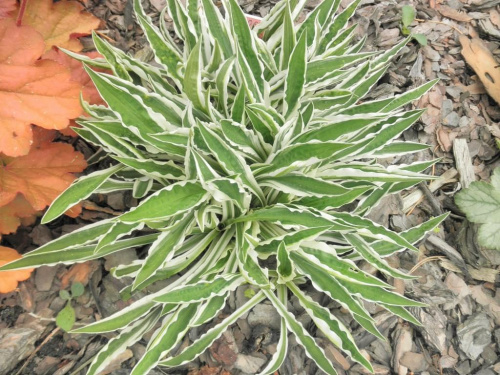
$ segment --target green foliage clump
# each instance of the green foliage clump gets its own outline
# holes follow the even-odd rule
[[[137,301],[118,313],[72,332],[95,334],[119,331],[93,360],[87,374],[97,374],[120,352],[137,341],[149,330],[156,330],[142,358],[133,369],[132,375],[145,374],[155,366],[175,367],[191,361],[201,354],[231,325],[260,302],[268,298],[281,317],[281,331],[277,350],[260,374],[272,374],[280,368],[287,353],[289,331],[322,371],[335,375],[335,369],[317,342],[288,309],[288,300],[294,296],[326,338],[370,371],[372,367],[359,351],[348,327],[327,309],[313,300],[303,286],[307,283],[343,306],[364,329],[383,338],[362,301],[372,302],[414,324],[419,323],[404,307],[423,305],[395,293],[388,283],[359,269],[353,261],[364,259],[386,276],[408,279],[406,274],[390,266],[383,258],[405,249],[416,250],[413,244],[445,218],[440,216],[398,235],[364,217],[385,196],[405,189],[430,178],[423,173],[434,161],[384,167],[377,159],[417,152],[428,147],[417,143],[396,141],[400,134],[417,121],[423,110],[403,111],[403,107],[432,88],[434,81],[395,97],[372,101],[361,100],[385,73],[392,58],[407,44],[408,38],[386,52],[361,52],[365,39],[354,43],[355,25],[347,26],[360,0],[356,0],[338,15],[339,0],[325,0],[299,25],[294,24],[305,1],[282,0],[253,31],[235,0],[224,0],[224,17],[210,0],[188,0],[185,8],[179,0],[169,0],[167,9],[183,47],[176,46],[163,22],[156,28],[142,8],[139,0],[134,1],[136,16],[154,52],[158,64],[149,64],[131,57],[94,35],[95,46],[105,59],[91,60],[74,55],[90,66],[110,69],[114,75],[87,70],[108,107],[85,105],[89,117],[80,119],[79,136],[102,148],[113,161],[111,167],[84,176],[66,190],[46,212],[43,223],[54,219],[78,202],[95,193],[131,190],[139,205],[120,216],[88,225],[38,248],[2,269],[83,262],[130,248],[149,246],[146,258],[113,269],[113,276],[134,280],[122,293],[128,297],[161,280],[173,279],[166,287]],[[245,293],[248,301],[222,320],[217,319],[231,292],[246,284],[254,291]],[[190,329],[210,324],[196,340],[180,350],[176,349]]]

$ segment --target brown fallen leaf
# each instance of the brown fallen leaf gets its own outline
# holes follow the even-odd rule
[[[470,39],[464,35],[460,35],[459,39],[462,46],[462,54],[467,62],[474,70],[485,87],[488,93],[496,102],[500,104],[500,65],[496,60],[483,41],[479,38]]]

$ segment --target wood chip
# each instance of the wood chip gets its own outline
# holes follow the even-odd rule
[[[468,22],[472,20],[472,16],[471,18],[467,13],[461,12],[448,6],[442,5],[440,5],[436,7],[436,8],[441,15],[447,18],[454,19],[452,20],[463,22]]]
[[[454,154],[456,167],[459,173],[459,178],[462,188],[468,188],[471,183],[475,181],[475,177],[474,170],[471,159],[466,139],[455,139],[453,142],[453,152]]]

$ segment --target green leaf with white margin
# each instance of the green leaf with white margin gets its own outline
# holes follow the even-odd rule
[[[313,285],[316,289],[325,293],[331,298],[339,302],[343,306],[353,313],[366,319],[370,320],[372,319],[368,313],[358,300],[354,299],[348,292],[339,282],[336,277],[330,275],[327,271],[307,257],[297,252],[292,252],[290,255],[296,266],[306,277],[310,279]]]
[[[479,225],[478,238],[480,245],[490,249],[500,250],[500,191],[498,188],[498,173],[499,168],[497,168],[493,176],[492,181],[495,185],[484,182],[472,182],[468,188],[464,189],[455,196],[455,201],[458,206],[466,215],[468,220]]]
[[[201,37],[189,56],[186,66],[184,75],[183,86],[184,92],[193,104],[195,108],[207,114],[207,107],[205,99],[201,76],[202,64],[201,51],[202,41]]]
[[[278,283],[282,284],[286,283],[294,279],[296,275],[295,274],[293,264],[290,259],[289,251],[286,247],[284,242],[281,242],[278,247],[277,254],[277,261]]]
[[[137,207],[118,217],[118,220],[129,223],[136,222],[140,222],[157,221],[167,219],[177,214],[180,214],[190,210],[203,202],[208,198],[208,194],[199,183],[188,181],[182,181],[166,187],[156,192],[140,203]]]
[[[268,177],[258,181],[263,186],[268,186],[288,194],[292,194],[299,197],[308,197],[312,196],[316,197],[333,196],[339,196],[348,193],[350,190],[340,185],[317,178],[310,177],[296,173],[282,176]]]
[[[374,56],[374,52],[365,52],[356,54],[337,56],[333,56],[321,59],[314,59],[308,62],[306,72],[306,84],[311,84],[317,82],[321,82],[322,80],[327,78],[337,71],[345,67],[362,61]],[[356,113],[353,108],[354,115]]]
[[[314,140],[325,142],[338,140],[340,137],[355,133],[365,128],[368,128],[380,121],[386,117],[382,115],[372,114],[371,115],[351,116],[349,117],[339,116],[335,119],[322,126],[321,125],[312,129],[302,133],[292,140],[293,143],[305,143]]]
[[[203,6],[211,35],[212,35],[222,49],[225,58],[228,59],[233,56],[233,51],[231,41],[228,35],[226,25],[219,11],[211,0],[202,0]]]
[[[329,230],[330,227],[319,227],[317,228],[298,230],[279,236],[270,238],[264,241],[261,241],[258,246],[255,247],[255,250],[258,254],[259,258],[267,258],[269,255],[276,254],[280,245],[282,242],[291,250],[296,250],[302,242],[307,241],[313,240],[321,234]]]
[[[315,324],[332,343],[340,349],[347,353],[351,358],[362,365],[371,372],[374,372],[370,362],[362,354],[357,346],[349,329],[327,309],[320,305],[299,289],[297,285],[292,282],[285,284],[298,299],[300,303],[313,320]]]
[[[355,233],[344,233],[343,236],[354,248],[368,263],[380,271],[395,278],[406,279],[410,280],[415,278],[415,276],[408,275],[393,268],[384,260],[380,257],[376,251],[371,248],[370,244],[365,241],[362,237]]]
[[[338,279],[345,279],[351,282],[360,284],[361,285],[368,285],[387,288],[393,287],[378,278],[367,273],[361,270],[350,259],[343,259],[336,255],[333,249],[330,248],[327,244],[319,242],[313,243],[306,242],[300,247],[310,261],[320,263],[324,269]]]
[[[98,52],[105,58],[109,65],[114,75],[123,79],[128,80],[132,80],[127,70],[118,60],[117,52],[116,48],[111,45],[105,40],[100,38],[94,30],[92,32],[92,39],[95,47]]]
[[[221,165],[222,168],[230,175],[237,174],[243,183],[245,185],[256,194],[259,199],[263,202],[265,201],[264,195],[260,187],[256,181],[250,169],[244,159],[232,149],[216,134],[205,126],[200,122],[198,122],[198,127],[203,138],[210,149]]]
[[[149,134],[160,133],[167,130],[176,130],[177,126],[181,126],[181,119],[173,106],[169,104],[166,98],[162,97],[157,94],[149,92],[144,88],[110,75],[102,73],[97,73],[88,68],[85,68],[100,94],[114,112],[118,114],[124,125],[137,135],[146,140]]]
[[[423,307],[427,307],[427,304],[418,302],[407,298],[399,294],[392,292],[386,290],[382,288],[371,286],[362,285],[350,282],[344,279],[338,279],[339,283],[346,288],[349,292],[366,300],[376,303],[380,302],[387,305],[396,306],[404,306]]]
[[[127,327],[115,337],[108,341],[107,343],[94,358],[87,371],[86,375],[96,375],[102,372],[114,358],[123,352],[128,347],[140,340],[145,333],[152,329],[160,317],[161,308],[158,307],[150,312],[142,318]]]
[[[143,174],[157,179],[180,180],[184,180],[185,176],[184,171],[177,165],[171,161],[164,162],[151,159],[138,159],[122,157],[112,156],[114,159],[127,166],[134,169]]]
[[[352,202],[358,198],[366,192],[372,188],[370,187],[351,188],[347,193],[338,196],[322,197],[305,197],[298,200],[294,200],[293,203],[299,205],[317,209],[320,210],[326,210],[340,207],[344,205]]]
[[[331,298],[341,304],[344,308],[348,309],[354,318],[361,326],[374,335],[384,340],[383,335],[379,332],[375,325],[373,320],[360,302],[347,291],[339,282],[336,277],[332,276],[324,269],[320,265],[316,264],[299,252],[292,252],[291,257],[297,267],[305,276],[309,278],[316,289],[325,293]]]
[[[151,277],[173,257],[175,252],[182,244],[186,236],[190,234],[191,228],[194,222],[193,212],[189,212],[182,220],[178,220],[175,224],[160,234],[158,238],[151,246],[148,252],[148,254],[141,268],[135,278],[132,286],[132,290],[136,289],[142,282]]]
[[[331,215],[332,216],[340,221],[358,228],[357,233],[364,236],[373,237],[397,244],[400,246],[404,246],[411,250],[418,252],[418,250],[409,242],[396,233],[387,229],[387,228],[368,219],[353,215],[347,212],[332,212]]]
[[[232,71],[235,60],[234,56],[228,59],[223,63],[219,69],[216,74],[216,84],[218,95],[217,101],[219,110],[223,111],[226,117],[229,118],[228,97],[228,86]]]
[[[264,80],[262,74],[263,70],[259,59],[255,42],[255,37],[249,27],[246,17],[238,4],[235,0],[226,0],[229,4],[226,8],[230,15],[231,23],[233,31],[236,37],[236,43],[239,47],[241,49],[242,57],[247,63],[252,73],[253,77],[256,82],[258,90],[262,96],[264,89]]]
[[[280,63],[281,70],[286,70],[289,64],[290,58],[291,55],[296,43],[295,31],[291,13],[290,4],[287,2],[285,6],[284,17],[284,26],[281,46]]]
[[[228,225],[235,223],[253,221],[268,221],[282,224],[283,225],[295,225],[304,226],[308,228],[325,227],[330,227],[332,231],[341,231],[343,230],[352,231],[352,226],[348,226],[337,222],[334,218],[323,212],[314,212],[304,207],[297,206],[299,207],[288,206],[281,204],[276,204],[276,205],[254,211],[234,219],[228,220]]]
[[[99,333],[112,332],[126,327],[133,322],[147,314],[156,304],[152,302],[152,297],[148,296],[122,309],[110,316],[93,323],[87,325],[83,327],[72,330],[71,333],[76,333],[95,334]]]
[[[325,50],[329,42],[337,36],[338,32],[343,29],[356,10],[361,0],[355,0],[348,5],[341,13],[336,15],[333,19],[333,22],[329,26],[327,32],[322,35],[321,41],[316,53],[321,55]]]
[[[181,351],[177,356],[168,358],[159,362],[159,366],[174,367],[190,362],[206,350],[218,338],[226,331],[229,326],[237,321],[241,317],[244,315],[265,298],[263,292],[258,292],[257,294],[221,322],[207,331],[199,338],[186,348]]]
[[[270,155],[266,163],[270,165],[264,168],[260,173],[269,176],[275,175],[284,170],[289,170],[299,167],[303,167],[315,164],[324,159],[333,159],[337,153],[352,145],[347,143],[325,142],[312,141],[308,143],[295,144],[282,149],[275,154]]]
[[[270,375],[275,373],[282,365],[286,357],[288,346],[288,332],[285,318],[282,317],[280,325],[280,335],[276,349],[276,351],[273,355],[271,359],[263,370],[258,375]],[[287,290],[284,285],[277,285],[277,290],[278,298],[284,306],[287,306],[288,301]]]
[[[250,206],[251,199],[251,195],[247,193],[238,181],[227,178],[219,178],[206,182],[207,189],[211,194],[213,198],[222,201],[227,200],[231,200],[240,210],[244,212],[248,210]]]
[[[222,120],[220,123],[221,129],[225,137],[231,145],[235,147],[257,161],[263,161],[267,156],[266,151],[263,146],[264,141],[256,134],[251,130],[247,129],[245,126],[238,123],[227,120]]]
[[[305,350],[306,355],[314,360],[314,361],[319,368],[326,373],[332,375],[336,375],[337,373],[335,369],[327,358],[322,348],[319,347],[311,336],[297,320],[295,316],[289,312],[284,304],[275,296],[274,292],[267,290],[263,290],[264,293],[271,302],[281,316],[285,319],[288,330],[294,334],[298,342]]]
[[[116,222],[110,229],[99,241],[94,251],[97,253],[103,248],[115,242],[120,238],[129,234],[136,230],[140,230],[144,227],[144,223],[128,223]]]
[[[30,256],[25,256],[22,258],[11,262],[0,267],[0,271],[30,268],[37,267],[44,265],[49,266],[60,264],[67,264],[71,265],[75,263],[81,263],[90,260],[96,259],[125,249],[147,245],[153,242],[157,238],[158,234],[152,234],[118,241],[109,245],[102,249],[99,254],[95,254],[95,245],[91,245],[77,246],[72,248],[54,251],[46,253],[40,253]]]
[[[243,123],[244,116],[245,102],[245,98],[246,88],[244,84],[239,87],[239,88],[233,101],[233,103],[231,109],[231,119],[236,122],[239,123]]]
[[[226,300],[229,298],[230,292],[226,292],[225,294],[211,298],[210,300],[206,302],[198,313],[196,320],[192,323],[191,327],[197,327],[202,325],[210,321],[216,317],[226,304]]]
[[[427,233],[435,228],[448,217],[449,213],[444,214],[439,216],[431,219],[417,226],[400,233],[398,234],[407,241],[411,243],[415,243],[423,238]],[[406,248],[388,242],[382,241],[377,241],[371,244],[371,245],[374,250],[383,257],[388,256],[398,251],[404,250]]]
[[[41,223],[44,224],[53,220],[61,215],[76,204],[87,198],[109,178],[124,167],[121,165],[116,165],[106,169],[97,171],[85,176],[79,178],[54,200],[42,218]]]
[[[401,306],[397,306],[389,305],[381,303],[377,303],[383,307],[387,310],[405,320],[417,326],[422,326],[422,323],[421,323],[411,314],[403,307]]]
[[[134,8],[137,19],[151,47],[155,51],[155,56],[161,64],[165,66],[169,75],[178,82],[181,80],[178,69],[180,64],[182,64],[182,59],[175,48],[171,45],[170,41],[166,40],[158,29],[154,26],[149,18],[144,11],[140,0],[134,0]]]
[[[97,241],[109,231],[109,230],[115,223],[111,220],[102,220],[77,229],[43,245],[32,251],[23,255],[25,258],[36,255],[73,249]]]
[[[173,304],[198,302],[211,299],[215,297],[222,296],[229,291],[233,291],[245,282],[245,280],[240,274],[224,274],[215,277],[212,281],[201,280],[194,284],[190,284],[172,289],[164,294],[158,294],[154,299],[155,302],[164,303],[175,303]]]
[[[157,365],[161,358],[168,354],[173,348],[184,336],[189,329],[200,305],[199,303],[193,303],[180,306],[171,317],[167,318],[167,322],[162,325],[160,329],[151,340],[146,348],[146,352],[133,368],[130,375],[140,375],[147,374],[151,369]]]
[[[307,41],[307,46],[311,46],[313,42],[314,36],[314,31],[316,19],[321,29],[327,23],[337,10],[340,4],[340,0],[325,0],[316,7],[313,11],[309,13],[305,21],[300,25],[297,35],[301,35],[303,33],[307,33],[308,36]]]
[[[285,92],[283,110],[284,118],[288,118],[300,107],[300,99],[303,95],[306,78],[307,54],[306,33],[303,33],[292,52],[288,66],[288,71],[285,83]]]

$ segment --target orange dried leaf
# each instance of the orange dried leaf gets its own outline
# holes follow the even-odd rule
[[[22,195],[18,194],[11,202],[1,207],[0,208],[0,234],[5,234],[14,233],[21,224],[23,219],[28,219],[35,216],[36,212],[29,203]]]
[[[17,4],[16,0],[1,0],[0,3],[0,19],[4,19],[5,18],[10,17],[11,13],[15,11],[17,8]]]
[[[7,293],[12,291],[17,288],[18,282],[23,281],[28,279],[33,269],[23,269],[25,270],[7,271],[0,272],[0,293]],[[21,258],[21,256],[18,252],[13,249],[6,247],[0,246],[0,266],[1,266],[14,260]]]
[[[34,144],[28,155],[14,158],[0,155],[0,206],[4,206],[15,198],[17,194],[21,193],[35,210],[41,210],[50,205],[57,196],[70,185],[75,178],[72,173],[80,172],[87,166],[82,154],[74,150],[71,145],[44,140],[38,144]],[[38,134],[42,129],[37,129]]]
[[[37,0],[28,2],[25,13],[22,20],[23,25],[29,25],[36,29],[44,38],[46,45],[46,50],[48,50],[53,46],[63,47],[76,52],[81,51],[83,47],[75,35],[81,36],[88,34],[99,26],[100,20],[91,14],[84,11],[84,7],[76,1],[71,1],[63,0],[53,3],[53,0]]]
[[[10,156],[27,155],[32,141],[32,137],[30,125],[34,124],[49,129],[62,129],[68,126],[69,120],[83,113],[79,102],[80,84],[71,80],[71,72],[53,60],[38,60],[44,49],[43,39],[35,30],[27,26],[17,27],[12,19],[0,20],[0,104],[0,152]]]
[[[92,261],[87,261],[89,262],[74,264],[61,278],[61,289],[64,289],[72,283],[79,282],[83,284],[84,286],[87,285],[92,274],[96,271],[99,266],[98,262]]]

